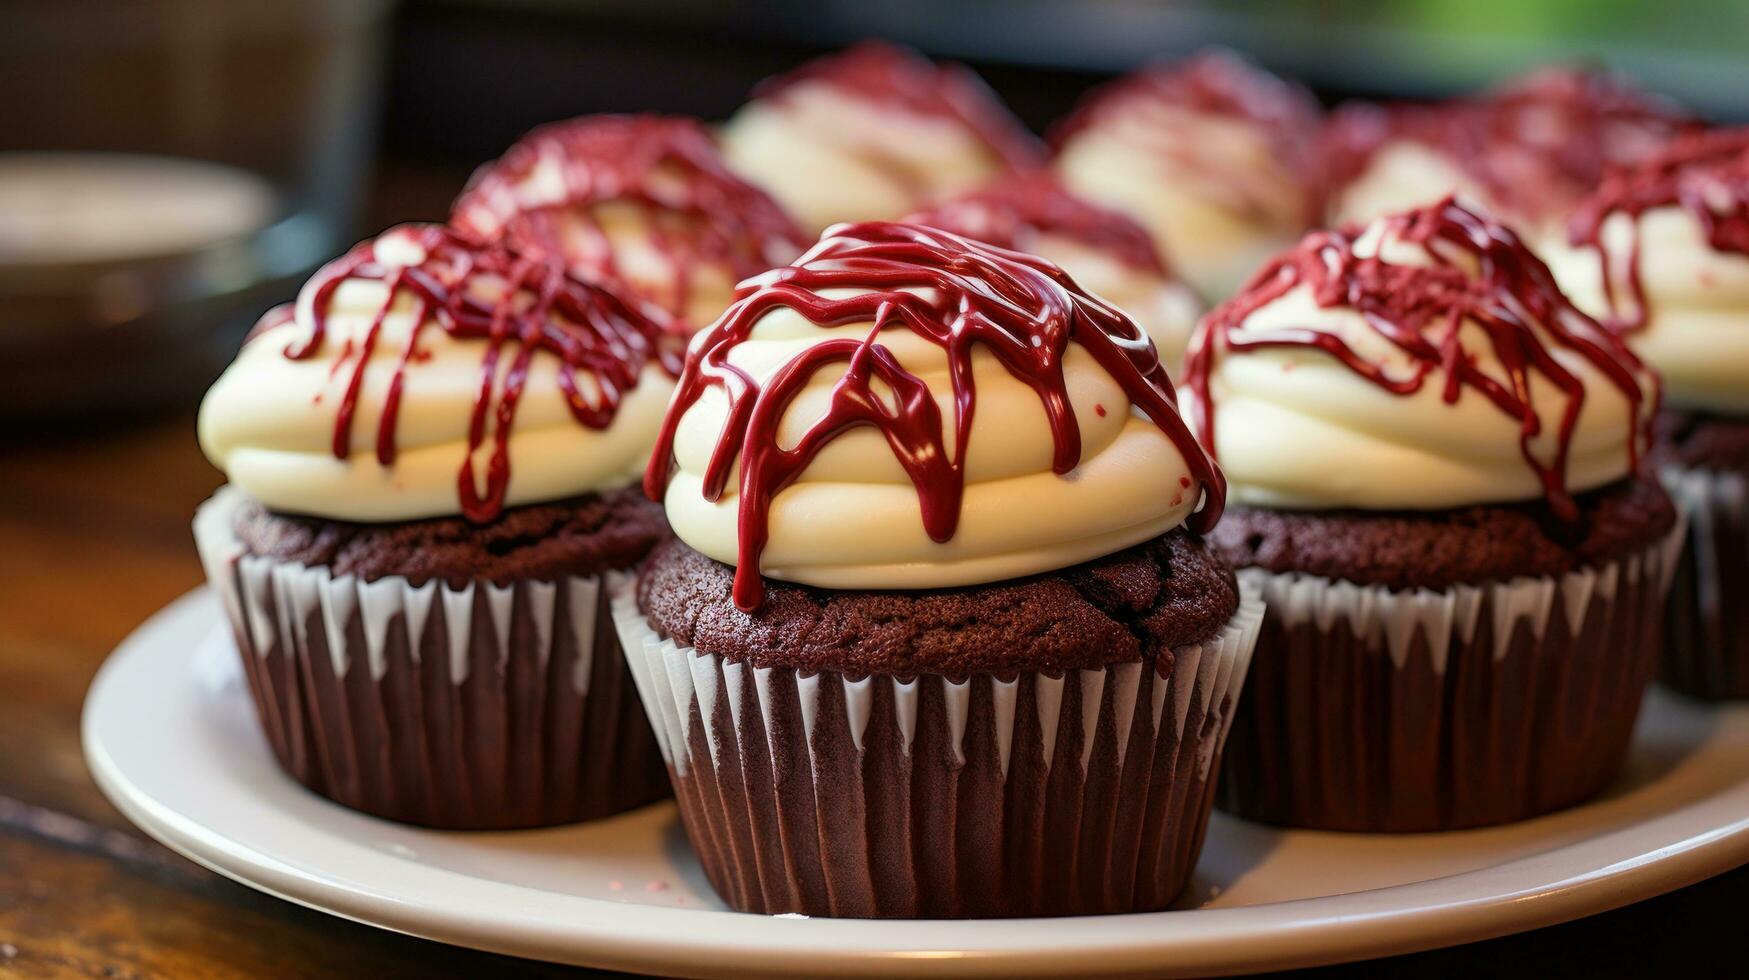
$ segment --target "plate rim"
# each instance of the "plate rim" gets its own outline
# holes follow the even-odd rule
[[[1663,894],[1749,862],[1749,804],[1737,820],[1692,832],[1649,852],[1645,849],[1551,881],[1514,884],[1529,866],[1585,850],[1620,852],[1608,846],[1630,830],[1684,815],[1681,810],[1499,865],[1365,891],[1262,905],[1074,918],[906,921],[900,930],[890,920],[790,919],[707,909],[659,908],[567,894],[561,904],[593,913],[557,921],[528,921],[477,899],[469,908],[416,905],[386,889],[332,881],[209,828],[143,790],[111,758],[98,731],[100,714],[123,663],[152,654],[152,640],[180,628],[207,633],[220,623],[217,599],[202,585],[162,608],[119,643],[94,677],[82,710],[81,731],[86,762],[104,796],[145,833],[185,857],[232,880],[299,905],[390,931],[505,954],[607,969],[706,976],[805,975],[829,967],[835,972],[893,976],[1045,975],[1070,970],[1082,975],[1211,975],[1334,964],[1473,942],[1581,918]],[[531,892],[530,888],[408,862],[420,877],[461,879],[473,889]],[[934,944],[882,937],[949,930],[970,941]],[[1440,901],[1434,895],[1501,878],[1486,896]],[[1283,910],[1307,912],[1283,922],[1257,923],[1256,918],[1280,919]],[[745,941],[748,920],[760,923],[758,939]],[[1148,936],[1145,922],[1177,927]],[[1749,798],[1749,777],[1731,790]],[[175,676],[190,684],[194,673],[182,669]],[[183,660],[193,657],[201,644],[191,642]],[[1065,944],[1065,933],[1087,937]]]

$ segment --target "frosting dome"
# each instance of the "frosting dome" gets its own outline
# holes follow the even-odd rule
[[[1188,520],[1199,530],[1217,520],[1225,490],[1219,473],[1179,418],[1170,384],[1147,337],[1121,313],[1082,292],[1050,262],[916,225],[870,223],[835,227],[795,264],[751,280],[719,323],[696,337],[645,481],[651,497],[665,500],[671,524],[687,545],[737,568],[735,601],[747,610],[760,602],[761,575],[830,588],[926,588],[978,584],[1066,567],[1156,537]]]
[[[867,41],[841,53],[816,60],[787,75],[765,82],[721,131],[725,156],[736,171],[769,190],[810,232],[840,221],[896,218],[947,195],[979,185],[1003,171],[1036,165],[1042,158],[1042,148],[975,75],[963,66],[933,63],[907,50]]]
[[[1749,414],[1749,128],[1688,136],[1637,167],[1616,169],[1574,216],[1567,243],[1554,244],[1547,250],[1553,269],[1580,304],[1626,335],[1630,345],[1660,371],[1672,400],[1691,407]]]
[[[806,245],[801,233],[773,199],[728,171],[707,129],[684,118],[609,115],[584,117],[536,128],[499,159],[478,169],[453,206],[451,224],[483,238],[505,238],[523,251],[541,251],[561,257],[573,275],[652,300],[693,328],[713,321],[732,300],[735,281],[792,260]]]
[[[323,268],[302,288],[295,306],[270,311],[203,401],[198,428],[204,452],[232,483],[275,510],[359,521],[404,520],[455,514],[489,522],[507,505],[557,499],[631,483],[645,462],[680,363],[681,334],[664,320],[653,319],[604,290],[568,277],[557,263],[434,225],[404,225],[364,242]]]
[[[1071,275],[1081,287],[1123,310],[1147,332],[1170,369],[1176,369],[1201,309],[1197,296],[1172,275],[1147,231],[1125,215],[1088,202],[1070,193],[1052,176],[1039,172],[1008,178],[911,216],[907,221],[932,226],[1012,250],[1035,254],[1053,261]]]
[[[1206,296],[1228,295],[1266,256],[1291,243],[1308,226],[1313,215],[1319,109],[1309,94],[1226,53],[1206,54],[1179,65],[1149,68],[1093,91],[1052,134],[1058,171],[1071,191],[1131,215],[1146,226],[1186,280]]]
[[[1329,212],[1333,223],[1360,221],[1427,204],[1454,193],[1483,202],[1491,210],[1527,226],[1562,219],[1581,198],[1595,188],[1607,167],[1642,160],[1692,124],[1674,105],[1640,92],[1610,73],[1558,67],[1531,73],[1476,98],[1435,105],[1346,105],[1332,116],[1325,143],[1325,171],[1331,183]]]
[[[1576,517],[1572,493],[1611,483],[1632,472],[1657,400],[1655,384],[1619,340],[1564,299],[1547,268],[1508,229],[1449,198],[1434,206],[1377,220],[1366,229],[1315,233],[1262,269],[1244,291],[1206,316],[1193,340],[1186,367],[1187,411],[1232,481],[1234,499],[1258,506],[1285,508],[1440,509],[1545,497],[1559,517]]]

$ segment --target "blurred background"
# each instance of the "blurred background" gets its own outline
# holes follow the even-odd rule
[[[1749,113],[1749,3],[1733,0],[1656,3],[1615,0],[957,0],[405,0],[82,0],[78,3],[0,2],[0,77],[13,95],[0,112],[0,358],[0,418],[125,418],[150,409],[190,407],[259,311],[289,297],[313,266],[386,223],[441,216],[470,169],[540,122],[587,112],[653,110],[725,118],[760,78],[861,38],[878,35],[972,64],[1029,125],[1042,130],[1091,85],[1149,60],[1224,44],[1306,84],[1331,103],[1349,97],[1429,98],[1475,88],[1541,62],[1578,60],[1606,64],[1716,120]]]

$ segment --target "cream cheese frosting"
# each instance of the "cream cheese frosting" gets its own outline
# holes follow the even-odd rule
[[[1207,298],[1230,295],[1267,256],[1294,242],[1312,218],[1318,109],[1307,94],[1232,57],[1207,54],[1180,66],[1148,69],[1094,92],[1055,133],[1057,171],[1071,191],[1134,217],[1150,230],[1180,275]]]
[[[620,288],[656,303],[694,329],[710,323],[731,303],[736,281],[791,261],[805,245],[801,232],[768,194],[732,175],[705,127],[692,120],[676,117],[603,115],[582,117],[540,127],[523,138],[500,159],[479,168],[453,206],[452,224],[489,240],[504,237],[523,250],[543,250],[562,256],[572,274],[589,281]]]
[[[1442,509],[1547,498],[1563,511],[1574,493],[1612,483],[1632,472],[1656,400],[1654,380],[1610,334],[1562,299],[1546,269],[1512,234],[1469,208],[1449,202],[1376,221],[1356,236],[1318,232],[1271,265],[1250,290],[1209,315],[1193,340],[1186,414],[1203,430],[1231,483],[1233,499],[1247,505],[1288,509]]]
[[[1749,414],[1749,129],[1711,133],[1673,143],[1666,152],[1639,167],[1617,170],[1577,216],[1571,236],[1555,236],[1544,248],[1552,269],[1579,305],[1624,333],[1632,348],[1660,372],[1670,402],[1686,408],[1735,415]]]
[[[907,51],[873,42],[813,62],[788,76],[768,82],[721,130],[724,157],[736,172],[767,190],[810,233],[842,221],[897,218],[944,196],[974,187],[1012,168],[1036,162],[1042,151],[970,71],[951,65],[935,65]]]
[[[488,520],[501,508],[620,487],[636,480],[653,443],[678,367],[678,338],[606,292],[567,278],[558,268],[430,226],[402,226],[359,246],[306,283],[294,307],[270,313],[202,402],[198,427],[203,451],[232,483],[273,510],[353,521],[392,521],[456,515]],[[493,340],[495,322],[505,336]]]
[[[1050,264],[919,226],[874,223],[836,228],[794,266],[762,276],[713,330],[697,337],[646,486],[663,498],[674,532],[692,548],[731,565],[756,559],[756,573],[773,578],[838,589],[913,589],[972,585],[1067,567],[1158,536],[1186,522],[1209,495],[1206,521],[1219,514],[1220,477],[1178,419],[1169,383],[1141,331],[1110,307],[1079,292]]]

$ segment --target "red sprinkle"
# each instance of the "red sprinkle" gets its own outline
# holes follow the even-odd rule
[[[562,256],[572,274],[603,285],[628,287],[616,264],[613,248],[588,208],[607,202],[625,202],[642,208],[654,242],[672,268],[672,287],[651,298],[675,315],[684,315],[689,300],[692,270],[702,264],[724,264],[738,280],[786,262],[805,247],[806,239],[777,203],[759,189],[733,175],[722,160],[710,133],[695,120],[647,115],[596,115],[550,124],[531,131],[498,160],[479,168],[453,206],[451,224],[482,238],[504,238],[520,249]],[[561,174],[559,189],[530,188],[526,181],[544,161]],[[556,220],[562,212],[577,218],[587,238],[581,242],[563,240]]]
[[[562,359],[559,382],[578,424],[603,429],[614,419],[622,394],[636,387],[645,364],[653,359],[672,375],[680,374],[684,337],[667,319],[631,307],[610,292],[569,277],[558,263],[438,225],[404,225],[364,242],[321,268],[299,292],[295,321],[309,326],[309,336],[287,347],[284,355],[295,360],[310,359],[323,351],[329,310],[335,293],[346,280],[376,280],[389,284],[388,293],[359,345],[336,416],[332,440],[333,456],[344,461],[351,456],[352,423],[365,374],[385,321],[398,295],[411,294],[417,323],[406,340],[389,385],[375,440],[376,458],[385,468],[395,463],[398,411],[406,373],[423,330],[434,324],[452,337],[487,340],[469,432],[469,451],[457,480],[463,516],[475,522],[489,522],[501,512],[510,476],[508,441],[532,358],[543,350]],[[417,266],[390,266],[377,260],[376,242],[393,235],[411,236],[426,255]],[[487,467],[485,494],[478,492],[472,455],[484,442],[490,417],[495,445]],[[468,285],[478,278],[499,279],[508,287],[490,304],[470,293]],[[601,393],[595,402],[587,400],[575,381],[578,370],[592,375]],[[263,326],[288,323],[284,307],[269,313],[251,336],[260,336]],[[355,353],[350,337],[339,351],[335,369]],[[499,359],[508,352],[512,362],[499,381]],[[533,298],[525,308],[517,309],[519,295]]]
[[[1609,313],[1606,321],[1612,328],[1631,332],[1645,327],[1649,315],[1640,270],[1640,247],[1637,220],[1647,210],[1672,205],[1683,208],[1700,224],[1711,248],[1720,252],[1749,256],[1749,127],[1695,134],[1673,142],[1666,149],[1638,165],[1613,170],[1594,194],[1575,212],[1568,231],[1571,243],[1597,252]],[[1617,213],[1635,220],[1635,228],[1626,255],[1610,256],[1601,236],[1606,221]],[[1631,299],[1631,308],[1623,311],[1623,299]]]
[[[1443,399],[1452,404],[1468,386],[1520,423],[1522,456],[1541,481],[1553,512],[1563,520],[1576,520],[1579,512],[1566,486],[1566,466],[1585,392],[1582,382],[1553,358],[1548,341],[1588,360],[1624,394],[1638,419],[1644,395],[1635,376],[1641,365],[1618,337],[1575,308],[1561,293],[1547,267],[1511,231],[1447,198],[1438,205],[1388,217],[1386,235],[1423,246],[1438,263],[1431,267],[1396,265],[1354,254],[1358,229],[1316,232],[1265,266],[1240,293],[1211,312],[1198,327],[1187,358],[1185,380],[1188,396],[1197,404],[1203,445],[1215,446],[1214,415],[1209,382],[1219,354],[1283,348],[1319,348],[1358,376],[1400,397],[1418,392],[1435,372],[1442,373]],[[1405,377],[1393,377],[1328,331],[1287,327],[1247,340],[1232,336],[1251,314],[1304,284],[1320,307],[1352,307],[1379,335],[1410,356],[1414,367]],[[1559,423],[1555,460],[1545,465],[1532,452],[1532,441],[1546,429],[1542,413],[1531,397],[1533,371],[1568,395]],[[1480,326],[1505,372],[1501,378],[1486,374],[1462,346],[1460,333],[1466,320]],[[1480,266],[1473,278],[1454,260],[1462,257]],[[1637,458],[1638,440],[1629,449]]]
[[[1053,471],[1065,475],[1081,461],[1080,437],[1063,374],[1063,359],[1071,342],[1089,352],[1182,453],[1203,493],[1202,508],[1190,519],[1193,530],[1205,530],[1217,521],[1225,500],[1225,481],[1178,414],[1173,388],[1147,336],[1122,313],[1080,290],[1058,267],[1044,260],[914,224],[871,222],[839,226],[793,265],[743,283],[738,301],[692,346],[646,474],[645,493],[660,501],[674,466],[673,448],[678,422],[707,389],[720,387],[728,399],[728,417],[703,477],[704,495],[717,501],[739,459],[738,555],[733,598],[742,610],[755,611],[764,599],[759,558],[768,539],[770,502],[837,436],[860,425],[880,430],[917,491],[924,528],[939,543],[955,534],[964,488],[964,462],[977,401],[970,374],[973,347],[982,344],[1010,374],[1037,392],[1054,439]],[[804,349],[761,383],[730,363],[729,356],[767,312],[785,307],[822,326],[871,321],[876,325],[863,339],[833,338]],[[907,371],[880,338],[885,330],[908,330],[941,346],[948,356],[956,408],[950,453],[942,414],[926,382]],[[842,370],[825,413],[786,450],[778,442],[778,429],[791,403],[815,374],[835,364]],[[854,290],[839,299],[821,293]]]

